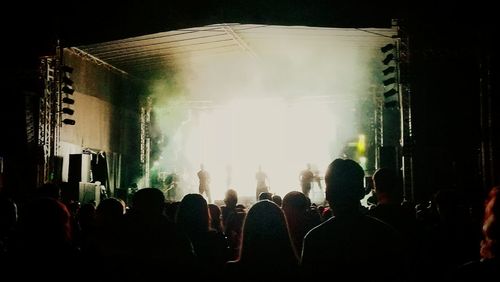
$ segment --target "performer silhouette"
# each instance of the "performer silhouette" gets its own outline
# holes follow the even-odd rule
[[[260,193],[265,192],[269,192],[268,179],[268,177],[266,173],[262,171],[262,169],[260,165],[258,169],[258,170],[255,177],[256,177],[257,184],[256,191],[256,199],[258,202]]]
[[[307,164],[307,169],[303,170],[300,174],[299,179],[301,183],[301,187],[302,191],[306,197],[309,197],[309,194],[311,190],[312,182],[314,179],[314,175],[311,169],[311,164]]]
[[[199,194],[203,195],[205,192],[207,199],[208,197],[208,203],[212,203],[209,184],[210,184],[210,176],[208,172],[204,169],[204,165],[202,163],[200,166],[200,171],[198,171],[197,175],[199,179]]]
[[[165,180],[166,188],[166,196],[167,200],[171,201],[175,201],[176,199],[176,194],[179,181],[179,177],[175,170],[172,173],[167,176]]]

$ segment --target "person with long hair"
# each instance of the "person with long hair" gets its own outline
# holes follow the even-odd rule
[[[283,211],[273,202],[268,200],[262,200],[253,205],[248,212],[244,223],[241,249],[239,259],[228,263],[226,269],[230,277],[233,276],[252,278],[283,280],[292,277],[298,273],[298,265],[299,261],[292,243]]]
[[[460,267],[457,271],[452,274],[450,281],[496,281],[500,274],[500,190],[500,186],[496,186],[491,189],[486,199],[485,204],[482,230],[483,238],[481,242],[480,252],[481,260],[470,262]]]

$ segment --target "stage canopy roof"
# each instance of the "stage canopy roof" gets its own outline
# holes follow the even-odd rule
[[[208,57],[241,56],[258,59],[278,53],[284,49],[299,49],[314,46],[328,49],[329,47],[366,48],[379,48],[385,44],[393,41],[397,33],[396,28],[336,28],[250,24],[224,23],[169,31],[82,46],[73,47],[74,51],[92,58],[98,62],[108,64],[117,69],[137,77],[148,78],[150,74],[175,67],[182,67],[187,61],[191,64]]]

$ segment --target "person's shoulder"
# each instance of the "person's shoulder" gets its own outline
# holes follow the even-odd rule
[[[361,218],[363,224],[369,226],[375,231],[376,230],[384,232],[396,232],[396,230],[389,224],[380,219],[370,215],[368,215],[364,214]]]
[[[314,227],[305,235],[305,239],[313,240],[316,238],[320,238],[324,236],[324,234],[329,232],[328,229],[330,229],[332,225],[335,225],[334,218],[332,217],[318,225]]]
[[[490,259],[492,260],[472,261],[464,264],[451,273],[451,277],[450,281],[475,281],[488,280],[492,277],[497,277],[500,273],[500,264],[498,259]]]

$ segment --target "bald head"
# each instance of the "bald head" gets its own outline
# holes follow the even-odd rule
[[[364,172],[361,166],[351,159],[335,159],[329,166],[325,175],[326,191],[326,196],[331,205],[348,205],[359,204],[360,199],[364,196]]]

